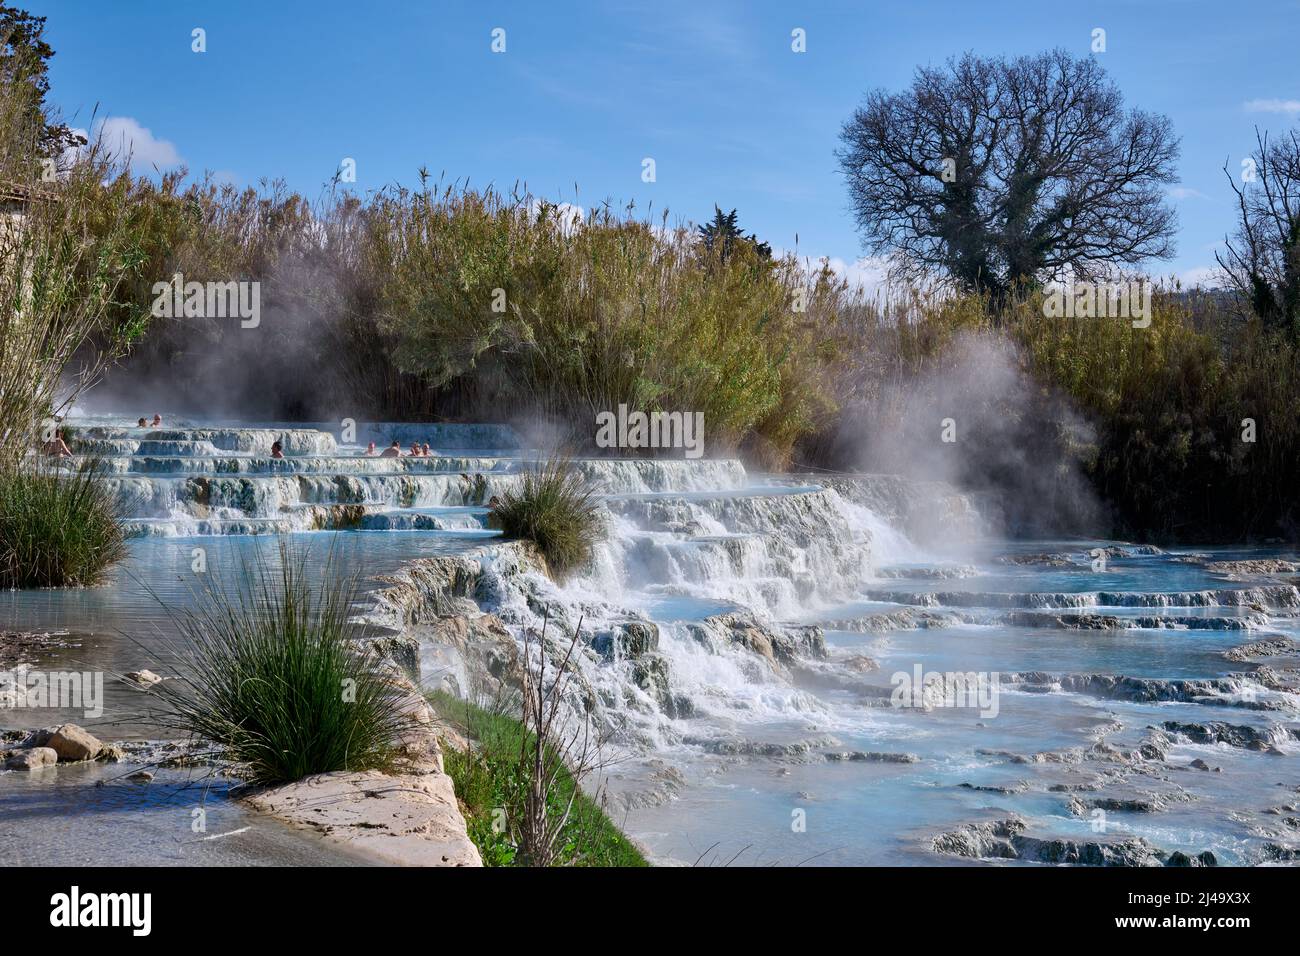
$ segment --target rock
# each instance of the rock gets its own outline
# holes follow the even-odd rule
[[[966,782],[959,784],[960,788],[978,792],[985,792],[1006,795],[1013,795],[1025,792],[1028,788],[1028,784],[1022,781],[1011,785],[977,785]]]
[[[335,772],[309,777],[294,783],[253,793],[246,798],[253,807],[297,827],[313,830],[326,839],[381,865],[428,866],[482,866],[480,855],[468,835],[450,777],[438,771],[390,776],[374,770],[362,772]]]
[[[150,688],[164,679],[147,668],[142,670],[129,672],[123,675],[126,680],[142,688]]]
[[[25,738],[19,746],[23,748],[45,747],[54,732],[55,728],[45,728],[31,731]]]
[[[1263,862],[1292,862],[1300,860],[1300,848],[1280,845],[1276,843],[1267,843],[1263,848],[1261,855]]]
[[[1103,698],[1153,703],[1167,701],[1214,704],[1257,710],[1278,709],[1279,705],[1266,701],[1249,701],[1242,696],[1248,687],[1239,679],[1234,677],[1199,679],[1172,679],[1142,678],[1108,674],[1053,674],[1046,672],[1022,672],[1003,675],[1003,681],[1008,684],[1053,685],[1063,691],[1087,694]]]
[[[1009,819],[964,825],[953,831],[940,834],[932,840],[932,847],[936,852],[980,859],[1014,859],[1045,863],[1094,866],[1216,866],[1214,855],[1207,850],[1193,858],[1179,853],[1168,855],[1142,838],[1111,842],[1062,839],[1039,839],[1023,835],[1027,825],[1022,818],[1013,817]]]
[[[1089,798],[1085,800],[1073,796],[1068,805],[1069,811],[1076,816],[1084,816],[1095,810],[1114,812],[1152,813],[1163,809],[1160,801],[1154,798]]]
[[[1198,744],[1209,744],[1222,743],[1233,746],[1267,753],[1282,732],[1273,728],[1261,729],[1247,725],[1236,725],[1223,722],[1208,722],[1203,724],[1190,722],[1166,721],[1162,726],[1168,732],[1187,739]]]
[[[1268,575],[1289,574],[1300,571],[1300,563],[1282,559],[1252,559],[1248,560],[1211,562],[1205,566],[1210,573],[1225,575]]]
[[[670,718],[685,718],[694,715],[694,707],[690,700],[683,695],[671,693],[669,682],[669,665],[667,659],[654,651],[644,655],[634,663],[631,677],[634,684],[655,700],[661,711]]]
[[[103,748],[102,742],[76,724],[64,724],[54,730],[48,739],[47,746],[56,752],[60,761],[68,762],[73,761],[91,760],[98,756]]]
[[[650,652],[657,651],[659,646],[659,628],[651,622],[632,621],[617,625],[612,631],[604,632],[595,635],[592,640],[592,648],[608,660],[627,659],[636,659]]]
[[[395,636],[376,638],[370,642],[370,646],[386,661],[392,664],[405,676],[416,682],[420,681],[420,648],[418,638],[404,634]]]
[[[696,642],[715,652],[720,650],[719,645],[724,642],[741,647],[767,660],[774,665],[792,665],[800,658],[823,660],[829,657],[821,627],[814,625],[774,625],[761,621],[753,614],[746,612],[734,612],[708,617],[701,623],[688,625],[688,631]]]
[[[141,770],[128,775],[126,779],[130,781],[146,783],[151,782],[154,778],[154,774],[146,770]]]
[[[933,839],[932,848],[935,852],[971,858],[1017,859],[1020,855],[1011,841],[1020,836],[1026,828],[1026,822],[1014,817],[1005,820],[965,825],[954,831],[943,833]]]
[[[1217,866],[1217,859],[1212,852],[1208,850],[1190,857],[1181,851],[1173,851],[1164,865],[1171,867],[1206,867]]]
[[[852,761],[862,762],[910,764],[919,762],[919,756],[909,753],[852,751],[847,758]]]
[[[47,747],[33,747],[9,752],[5,765],[7,769],[18,771],[31,771],[53,766],[59,761],[59,755],[54,749]]]
[[[829,738],[808,739],[789,742],[769,742],[730,738],[717,738],[713,739],[686,737],[684,743],[700,746],[711,753],[728,756],[760,757],[778,759],[806,758],[814,750],[831,742]],[[850,754],[846,752],[829,752],[824,754],[826,760],[851,760]]]

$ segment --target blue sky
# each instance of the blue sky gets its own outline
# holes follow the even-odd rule
[[[345,156],[356,160],[358,190],[414,181],[419,166],[479,185],[525,182],[533,193],[589,208],[605,200],[670,212],[670,221],[708,218],[716,202],[773,245],[852,264],[862,255],[833,153],[841,125],[868,89],[906,86],[915,67],[970,50],[986,55],[1031,53],[1058,46],[1089,56],[1093,28],[1106,29],[1107,51],[1098,55],[1131,104],[1169,115],[1182,141],[1181,188],[1170,197],[1180,216],[1177,257],[1155,271],[1191,277],[1207,267],[1232,220],[1232,196],[1221,170],[1226,159],[1235,170],[1252,146],[1254,126],[1281,132],[1300,121],[1300,72],[1296,68],[1300,0],[1228,4],[1186,0],[1130,0],[1086,3],[1031,0],[764,3],[655,0],[634,3],[444,2],[410,3],[118,2],[10,0],[49,18],[54,98],[74,125],[86,126],[95,106],[133,140],[137,161],[215,171],[243,185],[274,176],[315,197]],[[191,52],[191,30],[206,30],[207,53]],[[791,52],[791,30],[806,30],[807,53]],[[642,159],[655,159],[656,182],[641,182]],[[491,31],[505,29],[506,53],[493,54]]]

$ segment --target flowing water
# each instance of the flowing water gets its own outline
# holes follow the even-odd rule
[[[603,775],[612,815],[661,862],[948,864],[1011,856],[1027,861],[1068,862],[1124,845],[1125,862],[1158,862],[1170,854],[1211,852],[1219,863],[1287,862],[1300,854],[1300,760],[1295,551],[1261,548],[1156,549],[1102,541],[1008,542],[989,534],[975,500],[938,484],[881,476],[750,476],[737,461],[585,460],[578,465],[602,496],[607,534],[592,571],[560,588],[536,572],[496,558],[485,503],[513,486],[534,456],[502,426],[371,425],[344,443],[325,425],[206,423],[153,430],[105,420],[72,422],[75,450],[100,455],[135,532],[130,555],[104,588],[0,594],[3,630],[56,632],[59,643],[34,664],[50,669],[166,671],[174,649],[169,611],[192,600],[197,560],[219,578],[258,554],[274,561],[280,531],[377,587],[416,558],[485,553],[485,605],[520,635],[546,606],[584,630],[577,670],[613,756]],[[3,713],[6,726],[42,726],[73,719],[111,740],[157,736],[139,717],[138,691],[110,680],[104,717],[18,708]],[[19,781],[0,773],[0,812],[38,830],[80,803],[37,779],[69,780],[62,767]],[[154,838],[141,836],[113,857],[145,863],[176,821],[128,792],[120,810]],[[467,676],[455,653],[419,628],[427,682]],[[435,458],[366,458],[366,441],[433,444]],[[922,689],[928,675],[970,675],[968,697]],[[624,640],[636,622],[654,625],[651,639]],[[321,852],[312,846],[266,853],[270,860]],[[397,625],[378,608],[362,607],[377,624]],[[268,456],[278,439],[287,457]]]

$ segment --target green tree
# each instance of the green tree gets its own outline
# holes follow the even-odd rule
[[[1058,50],[1034,56],[987,59],[968,54],[943,66],[918,68],[911,87],[901,92],[874,91],[843,127],[838,156],[865,246],[874,254],[895,256],[895,272],[910,280],[942,275],[958,287],[1003,299],[1014,290],[1061,278],[1097,279],[1113,268],[1172,256],[1175,216],[1163,202],[1166,185],[1173,181],[1178,145],[1167,117],[1125,108],[1122,95],[1095,60]]]
[[[738,217],[736,208],[725,214],[715,204],[715,215],[708,224],[697,226],[697,233],[707,251],[713,252],[716,246],[723,261],[727,259],[736,242],[750,242],[761,258],[770,259],[772,252],[770,245],[759,241],[755,233],[745,236],[738,226]]]
[[[44,38],[46,18],[35,16],[19,8],[0,4],[0,140],[0,174],[26,179],[38,172],[39,161],[48,158],[58,159],[68,148],[86,144],[86,138],[57,120],[54,110],[47,100],[49,91],[48,64],[55,52]]]

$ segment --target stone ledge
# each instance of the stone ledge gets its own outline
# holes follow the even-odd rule
[[[417,866],[483,866],[479,853],[467,834],[465,822],[458,808],[451,778],[432,766],[407,773],[389,775],[380,771],[336,772],[310,777],[294,783],[256,792],[244,798],[251,806],[294,826],[312,830],[364,859],[382,865]]]

